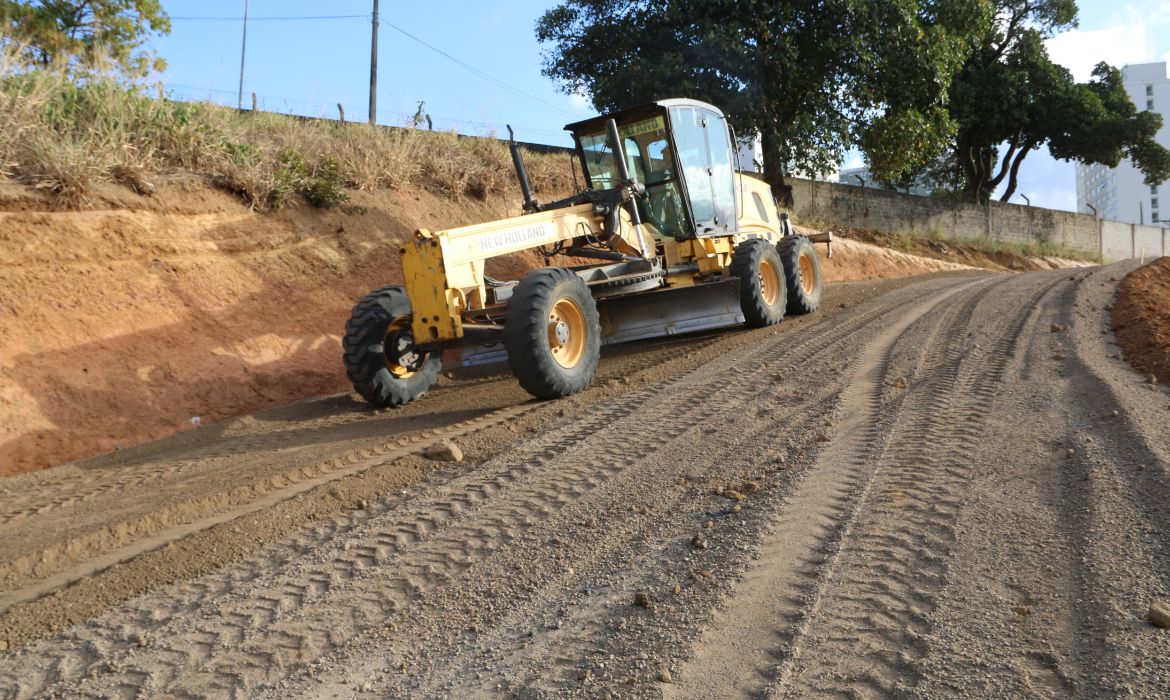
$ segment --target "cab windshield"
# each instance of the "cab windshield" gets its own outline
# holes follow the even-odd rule
[[[619,126],[618,130],[622,140],[630,176],[646,186],[646,195],[637,202],[643,223],[651,225],[663,235],[678,239],[689,238],[693,229],[689,226],[678,179],[676,160],[670,144],[665,116],[657,116],[648,119]],[[605,130],[581,135],[580,140],[591,187],[595,189],[611,189],[619,185],[616,163]]]

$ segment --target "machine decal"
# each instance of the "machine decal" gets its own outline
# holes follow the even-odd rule
[[[665,121],[663,117],[659,116],[654,118],[638,122],[625,126],[619,128],[620,134],[623,138],[628,138],[646,133],[665,131]]]
[[[488,252],[507,247],[529,243],[555,236],[555,227],[547,223],[542,223],[521,228],[502,231],[484,236],[479,242],[480,251]]]

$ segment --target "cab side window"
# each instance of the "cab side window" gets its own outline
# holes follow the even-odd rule
[[[737,210],[734,180],[734,171],[727,126],[723,118],[711,111],[697,107],[673,107],[671,112],[679,158],[684,177],[697,234],[701,235],[735,229]]]
[[[701,110],[691,107],[679,107],[671,109],[679,160],[685,180],[695,224],[699,231],[713,226],[715,217],[715,205],[710,173],[710,163],[703,114]]]
[[[704,112],[710,153],[714,216],[716,227],[734,229],[734,223],[737,217],[737,211],[735,191],[735,174],[727,125],[724,119],[712,112]]]

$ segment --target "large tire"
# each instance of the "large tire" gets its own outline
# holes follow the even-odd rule
[[[504,340],[510,368],[523,388],[534,396],[544,399],[559,398],[580,392],[588,386],[597,369],[600,352],[600,323],[596,305],[588,287],[577,275],[567,269],[547,267],[531,272],[520,281],[509,302],[505,317]]]
[[[374,291],[367,295],[353,308],[352,315],[346,325],[346,334],[343,340],[343,358],[348,376],[357,392],[367,401],[376,406],[382,407],[403,405],[418,398],[433,385],[441,368],[440,353],[432,353],[423,359],[420,366],[412,370],[398,365],[387,357],[385,344],[388,334],[396,328],[408,333],[410,328],[411,306],[405,290],[400,287],[386,287]]]
[[[795,235],[782,238],[777,246],[784,268],[787,285],[787,310],[790,315],[801,315],[811,313],[819,308],[822,296],[822,274],[818,256],[812,242],[804,236]]]
[[[733,253],[730,268],[731,275],[740,279],[740,301],[746,325],[750,327],[763,327],[779,323],[785,315],[787,289],[782,261],[776,249],[765,239],[750,239],[737,246]]]

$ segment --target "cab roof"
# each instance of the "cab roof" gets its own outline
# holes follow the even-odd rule
[[[585,120],[569,124],[564,127],[566,131],[581,133],[604,129],[605,122],[610,118],[620,121],[635,118],[652,116],[674,107],[695,107],[711,111],[724,119],[723,111],[712,105],[701,101],[684,98],[670,98],[640,105],[622,110],[611,112]]]

